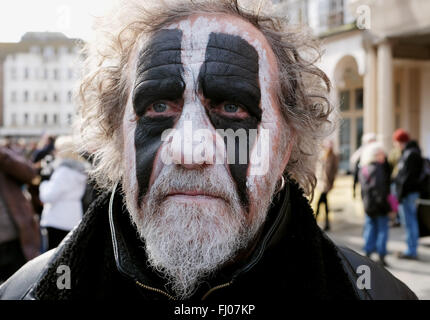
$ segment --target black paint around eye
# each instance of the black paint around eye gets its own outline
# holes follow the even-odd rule
[[[181,62],[181,47],[182,31],[175,29],[170,30],[161,30],[153,35],[143,51],[139,55],[139,60],[137,68],[135,86],[133,96],[133,105],[135,113],[139,117],[136,124],[135,134],[136,166],[136,174],[138,186],[138,205],[140,208],[143,197],[148,192],[149,181],[151,176],[156,155],[162,143],[161,136],[164,130],[174,127],[175,118],[171,117],[145,117],[145,112],[150,105],[155,102],[152,109],[156,112],[163,112],[167,106],[163,103],[155,103],[160,100],[175,100],[182,97],[185,87],[182,77],[183,69]]]
[[[181,47],[182,31],[176,29],[168,30],[164,29],[155,33],[148,42],[143,50],[139,53],[133,96],[133,104],[135,112],[138,116],[142,116],[150,104],[160,100],[175,100],[181,98],[185,89],[185,84],[182,77],[183,71],[183,67],[181,63]]]
[[[234,103],[242,104],[250,116],[244,119],[237,119],[220,115],[209,108],[208,115],[215,129],[234,130],[245,129],[247,133],[247,151],[255,141],[251,141],[250,129],[257,129],[261,119],[262,111],[260,107],[261,95],[258,74],[259,70],[258,59],[258,54],[254,47],[240,37],[221,33],[210,33],[204,61],[198,77],[200,90],[208,100],[219,103],[226,101],[232,102],[232,104],[223,106],[226,112],[235,112]],[[239,164],[239,140],[235,139],[235,163],[229,165],[231,174],[236,184],[239,196],[243,206],[248,207],[249,201],[246,184],[246,179],[250,158],[249,152],[247,152],[247,164]]]

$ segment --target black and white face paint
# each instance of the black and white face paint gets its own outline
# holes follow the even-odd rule
[[[258,75],[258,53],[250,44],[239,36],[214,32],[210,33],[207,41],[204,60],[199,69],[197,81],[188,81],[189,93],[195,96],[191,107],[183,98],[184,91],[187,86],[184,80],[184,68],[190,68],[190,66],[181,62],[181,49],[182,31],[178,29],[162,30],[155,34],[139,55],[133,98],[133,107],[138,119],[135,134],[136,166],[136,175],[139,188],[139,204],[147,191],[155,159],[162,144],[162,133],[172,128],[181,126],[191,113],[201,115],[192,120],[197,126],[204,127],[208,121],[214,129],[230,130],[234,133],[241,129],[246,133],[246,150],[250,149],[250,129],[256,130],[261,120],[262,111],[260,107],[261,97]],[[248,206],[246,182],[249,160],[249,152],[245,163],[239,163],[240,157],[239,153],[241,140],[235,137],[234,162],[229,164],[229,169],[244,207]],[[226,146],[228,136],[225,136]]]
[[[229,16],[193,16],[156,33],[142,45],[136,56],[136,67],[132,72],[134,87],[123,120],[125,163],[124,189],[128,209],[141,237],[145,240],[146,248],[151,264],[169,279],[176,294],[181,297],[189,296],[201,278],[216,269],[252,240],[263,223],[277,180],[282,170],[284,150],[278,148],[285,143],[285,135],[281,132],[285,128],[271,92],[272,78],[276,79],[276,66],[273,53],[262,35],[245,21]],[[186,131],[186,126],[191,123],[194,130],[203,129],[210,131],[204,143],[213,146],[217,140],[226,141],[226,137],[219,137],[218,129],[244,130],[247,134],[246,145],[250,149],[245,163],[241,163],[237,154],[239,141],[235,140],[235,163],[214,164],[206,161],[193,161],[194,141],[186,148],[187,134],[183,135],[184,144],[173,143],[173,139],[162,139],[163,134],[168,130]],[[270,145],[265,152],[271,155],[259,164],[266,167],[265,174],[258,174],[258,168],[251,165],[261,151],[254,147],[263,139],[261,129],[268,129]],[[162,160],[162,153],[177,154],[179,161],[166,165]],[[227,158],[229,152],[220,152],[226,145],[216,143],[215,154],[223,154]],[[258,132],[254,141],[249,133],[252,129]]]

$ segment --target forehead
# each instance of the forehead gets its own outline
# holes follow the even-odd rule
[[[276,74],[276,59],[267,40],[261,32],[248,22],[238,17],[225,14],[196,14],[167,26],[162,29],[174,29],[179,30],[180,35],[182,63],[187,64],[201,63],[204,59],[208,43],[211,37],[214,33],[235,36],[240,38],[255,49],[258,54],[260,69],[263,67],[270,69],[269,73]],[[154,42],[149,37],[141,40],[138,46],[138,52],[148,49],[152,46],[154,46]],[[239,45],[236,49],[243,51],[245,55],[249,50],[246,45]],[[217,43],[223,47],[222,41]]]

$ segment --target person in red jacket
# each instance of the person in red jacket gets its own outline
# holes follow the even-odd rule
[[[404,129],[397,129],[393,135],[393,140],[402,151],[398,166],[398,173],[395,179],[396,192],[399,202],[399,212],[402,225],[405,227],[407,248],[404,252],[397,254],[400,259],[414,260],[418,259],[418,252],[419,230],[416,201],[418,200],[420,188],[420,176],[423,166],[423,162],[420,149],[416,141],[411,140],[409,135]]]

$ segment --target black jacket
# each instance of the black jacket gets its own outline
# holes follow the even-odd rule
[[[406,146],[402,153],[398,166],[398,174],[395,179],[396,189],[397,194],[399,201],[400,201],[409,194],[415,192],[420,192],[420,184],[419,180],[423,164],[423,162],[420,149],[418,145],[415,141],[409,141]]]
[[[318,227],[308,202],[296,184],[291,183],[275,198],[257,246],[247,260],[226,270],[222,270],[202,284],[190,300],[250,302],[271,301],[287,301],[293,299],[317,299],[340,300],[371,299],[416,299],[414,293],[382,267],[346,248],[338,248]],[[166,300],[171,298],[161,277],[147,266],[143,244],[138,238],[125,209],[120,192],[115,192],[112,197],[107,194],[100,196],[85,215],[80,225],[70,233],[55,251],[50,251],[28,263],[0,287],[0,298],[5,299],[37,299],[46,300],[69,299],[117,299]],[[371,272],[371,288],[360,290],[357,286],[357,266],[367,265]],[[57,282],[59,275],[56,269],[61,265],[67,265],[71,271],[71,289],[58,289]]]
[[[371,217],[382,216],[387,215],[390,210],[390,207],[387,198],[390,192],[390,179],[389,170],[386,164],[383,164],[375,162],[365,166],[360,169],[359,178],[361,186],[361,191],[364,209],[367,215]]]

